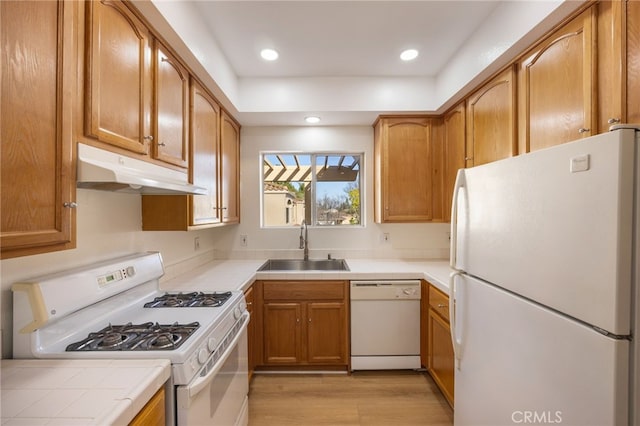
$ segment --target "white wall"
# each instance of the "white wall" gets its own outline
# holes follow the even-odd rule
[[[260,176],[261,170],[260,151],[346,151],[364,153],[364,164],[365,180],[363,186],[364,227],[309,228],[309,246],[311,258],[325,258],[329,252],[334,257],[359,258],[445,258],[448,254],[448,224],[374,224],[373,216],[373,128],[369,126],[337,127],[243,127],[241,131],[241,225],[222,230],[216,245],[218,258],[302,257],[302,251],[298,248],[300,232],[299,228],[260,228],[260,211],[258,207],[261,195]],[[383,233],[390,233],[390,241],[384,244],[380,238]],[[240,246],[240,235],[247,235],[247,247]]]

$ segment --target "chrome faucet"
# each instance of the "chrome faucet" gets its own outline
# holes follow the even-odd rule
[[[308,232],[307,225],[305,220],[303,220],[301,226],[300,239],[300,243],[299,247],[300,249],[304,249],[304,260],[308,260],[309,256],[308,241]],[[303,234],[303,230],[304,232],[304,237]]]

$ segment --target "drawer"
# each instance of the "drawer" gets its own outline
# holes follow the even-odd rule
[[[346,295],[346,281],[265,281],[263,284],[263,300],[325,300],[329,299],[334,300],[344,300]]]
[[[430,285],[429,288],[429,304],[432,309],[448,322],[449,322],[449,299],[447,295],[434,287]]]

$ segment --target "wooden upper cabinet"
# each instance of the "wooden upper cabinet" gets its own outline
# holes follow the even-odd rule
[[[220,152],[221,158],[221,193],[222,223],[240,223],[240,217],[239,193],[240,147],[240,126],[224,111],[222,111],[221,118],[221,148]]]
[[[188,133],[189,111],[189,75],[187,69],[174,57],[168,51],[163,45],[156,41],[155,46],[155,105],[154,124],[153,157],[167,163],[186,168],[189,163],[189,144]]]
[[[1,259],[72,248],[75,246],[75,173],[72,167],[74,147],[73,130],[73,102],[77,80],[76,38],[78,34],[78,3],[57,1],[38,2],[24,1],[1,1],[0,5],[1,79],[0,149],[1,173],[0,201],[2,206],[1,223]]]
[[[597,133],[596,94],[596,57],[594,21],[595,8],[591,7],[555,32],[534,48],[520,64],[520,82],[519,93],[522,130],[520,134],[520,153],[528,152],[571,141]]]
[[[220,137],[220,107],[213,97],[193,78],[191,82],[190,109],[190,158],[189,179],[194,185],[206,188],[208,192],[206,195],[142,195],[142,230],[187,230],[213,226],[221,224],[220,207],[219,143]]]
[[[122,2],[114,0],[94,0],[87,2],[86,27],[87,36],[86,53],[86,102],[85,133],[89,136],[109,144],[140,154],[149,154],[149,143],[155,137],[151,133],[151,106],[152,92],[150,35],[147,29]]]
[[[467,104],[467,167],[477,166],[516,155],[517,151],[516,116],[516,82],[514,69],[510,67],[479,89],[468,99]]]
[[[192,153],[190,174],[192,183],[198,186],[204,187],[209,191],[207,195],[190,196],[192,216],[191,225],[215,224],[221,222],[219,191],[220,177],[219,173],[220,127],[220,107],[214,99],[195,79],[191,86],[191,137]]]
[[[444,216],[447,221],[450,221],[453,191],[458,170],[465,167],[465,151],[466,137],[465,133],[466,127],[466,110],[465,103],[463,102],[444,115],[444,128],[443,133],[445,154],[444,201],[444,207],[445,211]]]
[[[427,117],[411,116],[399,116],[397,117],[382,117],[376,122],[374,131],[375,179],[375,222],[419,222],[432,220],[432,178],[431,119]]]
[[[627,86],[625,92],[627,96],[626,101],[627,116],[626,121],[630,123],[640,123],[640,2],[634,1],[623,2],[626,4],[626,21],[627,33],[626,40]]]
[[[592,134],[607,132],[610,126],[617,123],[626,122],[626,115],[625,96],[626,84],[623,73],[625,48],[625,39],[623,29],[626,1],[616,0],[611,1],[605,0],[597,3],[597,59],[598,121],[598,129]]]

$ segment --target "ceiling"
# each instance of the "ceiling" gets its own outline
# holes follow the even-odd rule
[[[371,125],[378,114],[423,112],[442,113],[472,88],[476,86],[578,7],[584,0],[371,1],[367,0],[327,1],[292,0],[288,1],[148,0],[133,0],[140,10],[163,35],[243,126],[302,126],[307,115],[317,115],[323,120],[317,125]],[[265,47],[276,49],[281,56],[274,62],[263,61],[258,52]],[[402,62],[398,56],[406,48],[418,49],[419,55],[414,61]]]
[[[347,76],[435,76],[460,47],[482,23],[499,2],[495,1],[203,1],[195,4],[237,76],[242,77],[324,77]],[[274,48],[281,54],[277,61],[267,62],[260,57],[259,52],[264,47]],[[399,57],[401,51],[410,48],[418,49],[420,54],[414,61],[402,62]]]

